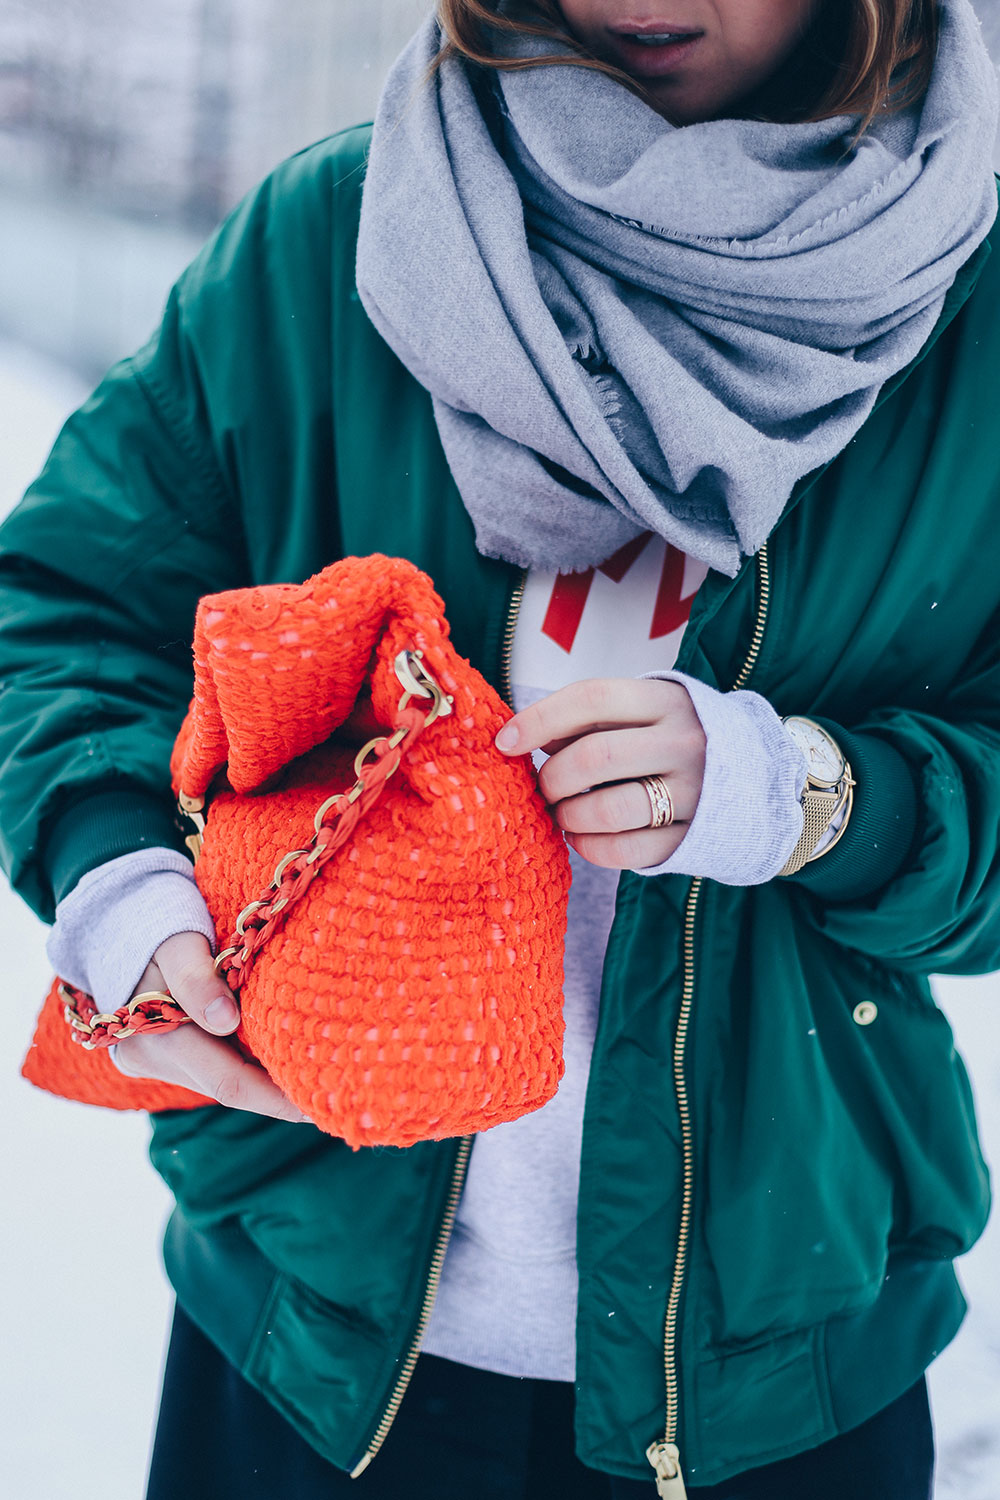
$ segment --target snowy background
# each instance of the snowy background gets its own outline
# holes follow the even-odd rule
[[[77,0],[6,0],[0,27],[0,516],[13,505],[40,467],[64,417],[84,398],[100,369],[146,337],[170,282],[214,221],[271,163],[326,131],[369,115],[384,67],[426,6],[415,0],[170,0],[150,9],[119,0],[86,7]],[[0,1367],[0,1485],[6,1500],[141,1500],[170,1303],[158,1246],[169,1198],[145,1158],[147,1131],[143,1119],[84,1108],[40,1094],[17,1075],[49,974],[41,924],[0,884],[0,973],[7,1022],[0,1032],[0,1117],[8,1142],[1,1169],[0,1312],[6,1355]],[[931,1374],[939,1454],[937,1500],[1000,1500],[1000,1215],[960,1268],[972,1310],[957,1341],[938,1360]],[[937,990],[973,1076],[987,1155],[1000,1164],[1000,976],[940,980]],[[1000,55],[1000,0],[982,0],[978,8]]]

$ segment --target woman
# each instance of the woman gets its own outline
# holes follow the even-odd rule
[[[50,951],[58,969],[113,1010],[138,988],[167,987],[199,1025],[118,1046],[123,1072],[187,1084],[229,1106],[156,1117],[152,1156],[178,1198],[165,1249],[179,1301],[149,1495],[354,1493],[347,1470],[371,1496],[674,1495],[927,1497],[933,1449],[922,1371],[959,1325],[964,1306],[950,1264],[981,1232],[989,1202],[967,1083],[925,975],[997,968],[1000,683],[995,572],[986,540],[1000,479],[988,417],[999,338],[987,237],[995,215],[993,78],[967,0],[566,0],[522,6],[447,0],[396,65],[374,131],[348,131],[293,157],[239,207],[176,287],[159,332],[67,425],[43,474],[2,532],[5,854],[14,881],[56,925]],[[548,752],[539,783],[575,855],[566,966],[567,1078],[545,1110],[469,1141],[352,1154],[323,1136],[224,1041],[237,1017],[211,966],[212,931],[162,800],[168,751],[187,699],[192,609],[205,591],[310,574],[335,555],[406,555],[435,578],[459,649],[514,697],[501,753]]]

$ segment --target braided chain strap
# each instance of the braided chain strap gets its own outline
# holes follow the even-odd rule
[[[191,1019],[170,995],[161,991],[142,992],[113,1014],[98,1012],[93,996],[62,981],[57,990],[65,1005],[65,1019],[72,1029],[72,1039],[88,1050],[107,1047],[134,1035],[151,1030],[171,1031]]]

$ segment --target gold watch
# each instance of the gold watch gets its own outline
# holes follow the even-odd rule
[[[807,778],[801,801],[803,812],[803,831],[789,859],[779,874],[785,876],[794,874],[808,862],[829,852],[842,837],[851,813],[855,783],[851,770],[840,748],[828,732],[812,720],[798,715],[783,718],[783,725],[803,753],[807,766]],[[821,849],[817,848],[833,822],[842,811],[843,816],[835,834]]]

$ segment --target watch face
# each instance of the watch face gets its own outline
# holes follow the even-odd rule
[[[810,781],[815,784],[832,787],[842,780],[846,768],[843,754],[829,734],[811,720],[797,717],[790,717],[783,720],[785,728],[805,755]]]

